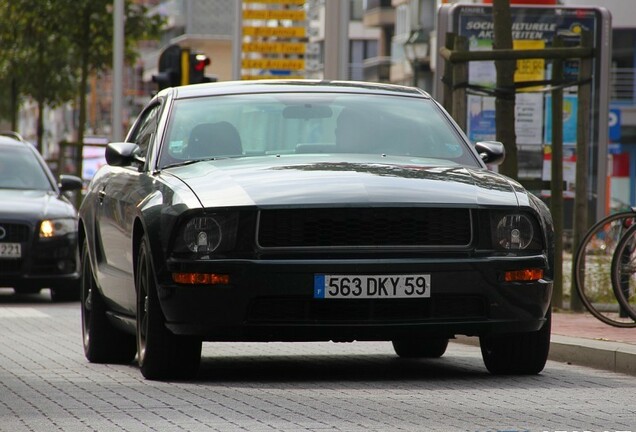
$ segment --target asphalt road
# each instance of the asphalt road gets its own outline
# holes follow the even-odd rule
[[[9,291],[0,288],[0,431],[225,431],[538,431],[636,431],[636,377],[550,361],[542,375],[526,377],[498,377],[489,375],[483,365],[479,349],[471,345],[452,343],[444,357],[433,360],[404,360],[394,356],[390,343],[362,343],[346,344],[324,343],[204,343],[202,367],[197,379],[186,382],[145,381],[134,365],[103,365],[87,363],[82,352],[79,307],[78,303],[52,304],[46,291],[39,295],[15,296]]]

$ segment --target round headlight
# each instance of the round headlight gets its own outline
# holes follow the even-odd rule
[[[534,236],[534,232],[533,225],[529,218],[521,214],[505,215],[499,221],[496,227],[495,238],[498,245],[503,248],[511,250],[526,249],[532,243]]]
[[[222,233],[221,226],[214,217],[197,217],[189,221],[186,225],[183,235],[184,242],[190,251],[195,252],[212,252],[218,248],[222,240]]]

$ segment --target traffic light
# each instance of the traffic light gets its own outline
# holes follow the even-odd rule
[[[211,82],[212,80],[211,78],[205,76],[205,70],[206,66],[210,65],[211,61],[205,54],[197,53],[189,53],[189,83],[192,84]]]
[[[182,68],[181,59],[181,48],[177,45],[169,45],[161,54],[159,60],[159,74],[153,75],[152,80],[158,84],[159,90],[162,90],[166,88],[181,85],[181,66]]]

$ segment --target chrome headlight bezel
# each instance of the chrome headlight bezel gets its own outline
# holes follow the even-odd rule
[[[516,211],[495,211],[490,213],[491,240],[493,249],[500,251],[513,252],[541,252],[544,248],[544,242],[541,228],[536,218],[530,212]]]
[[[179,254],[194,254],[198,256],[206,256],[211,254],[227,252],[235,249],[238,226],[238,222],[239,218],[237,213],[229,212],[217,212],[213,213],[194,215],[183,220],[178,228],[174,243],[173,252]]]

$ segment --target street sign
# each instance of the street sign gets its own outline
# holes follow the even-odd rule
[[[611,143],[617,143],[621,141],[621,109],[609,109],[609,124],[608,122],[609,129],[609,138]]]
[[[241,70],[240,79],[305,78],[307,64],[306,59],[313,59],[319,55],[320,49],[316,44],[308,44],[308,37],[311,28],[307,22],[308,16],[305,1],[293,0],[245,0],[241,2],[242,34],[239,66]]]

